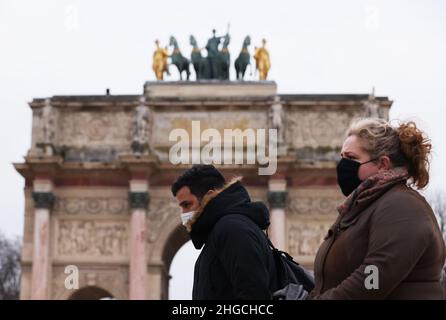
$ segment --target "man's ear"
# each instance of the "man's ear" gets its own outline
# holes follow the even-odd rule
[[[379,158],[378,169],[381,170],[386,171],[384,170],[389,170],[392,166],[391,162],[389,157],[385,155],[386,156],[382,156]]]

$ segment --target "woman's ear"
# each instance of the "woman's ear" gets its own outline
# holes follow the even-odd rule
[[[388,156],[381,156],[379,159],[378,168],[380,171],[384,171],[389,170],[392,166],[390,159]]]

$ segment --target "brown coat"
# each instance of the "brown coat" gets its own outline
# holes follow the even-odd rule
[[[355,211],[354,209],[343,217],[339,216],[329,231],[317,254],[314,267],[316,286],[310,295],[310,299],[445,299],[445,293],[440,283],[442,268],[444,266],[446,253],[443,239],[431,207],[419,193],[402,184],[398,184],[375,200],[364,209]],[[379,273],[378,289],[366,289],[365,282],[370,273],[364,274],[367,265],[375,265]]]

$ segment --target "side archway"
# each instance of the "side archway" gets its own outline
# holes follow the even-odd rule
[[[112,299],[114,298],[112,294],[111,294],[107,291],[99,287],[95,286],[88,286],[81,288],[72,293],[69,297],[68,300],[93,300],[108,299]]]

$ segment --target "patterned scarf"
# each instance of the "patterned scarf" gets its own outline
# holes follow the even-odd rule
[[[399,183],[406,182],[408,178],[408,173],[406,168],[400,167],[396,167],[376,174],[366,179],[344,200],[345,201],[336,207],[341,216],[345,216],[354,209],[360,209],[354,211],[357,212],[366,207],[388,190],[395,185]],[[350,219],[355,217],[350,217]]]

